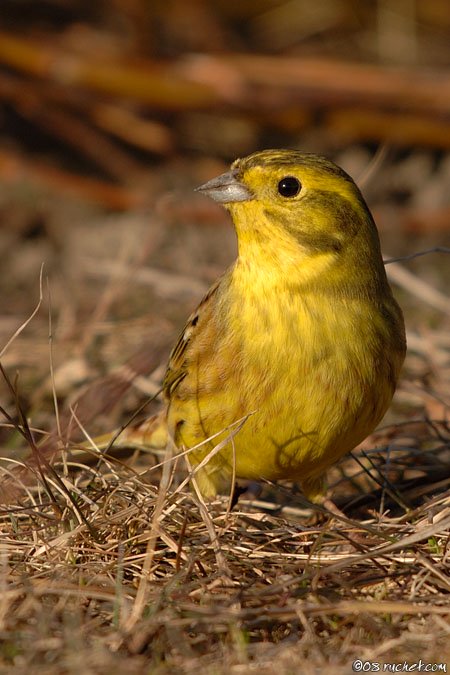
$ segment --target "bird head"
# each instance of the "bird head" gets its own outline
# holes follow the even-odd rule
[[[231,214],[240,241],[259,240],[286,242],[290,240],[304,252],[338,254],[356,237],[368,240],[368,248],[379,249],[377,232],[370,212],[357,186],[347,173],[328,159],[317,155],[288,150],[265,150],[235,161],[229,171],[209,181],[196,189],[223,205]]]

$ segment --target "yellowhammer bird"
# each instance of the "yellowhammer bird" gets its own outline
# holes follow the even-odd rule
[[[138,433],[146,446],[165,447],[170,435],[179,451],[198,446],[188,456],[195,467],[210,453],[212,458],[195,475],[202,494],[208,498],[229,486],[232,476],[249,479],[291,479],[300,482],[306,496],[314,500],[321,494],[325,469],[367,436],[381,420],[392,398],[406,350],[403,315],[392,295],[384,269],[376,226],[358,187],[342,169],[323,157],[287,150],[266,150],[235,161],[230,171],[200,186],[197,191],[223,204],[230,214],[238,236],[238,259],[212,287],[189,320],[171,354],[163,385],[165,406],[160,415],[141,426]],[[240,428],[235,423],[249,415]]]

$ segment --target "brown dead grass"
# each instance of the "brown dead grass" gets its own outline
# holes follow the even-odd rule
[[[355,659],[376,663],[445,663],[449,661],[449,562],[450,498],[448,494],[449,428],[445,421],[422,420],[389,425],[332,471],[333,494],[346,517],[319,510],[313,513],[295,491],[268,485],[258,499],[243,499],[231,513],[223,499],[205,507],[192,492],[178,486],[186,472],[180,461],[151,462],[148,455],[135,454],[125,462],[92,449],[80,451],[74,444],[61,451],[58,460],[40,476],[39,460],[32,480],[20,473],[25,486],[20,501],[3,507],[0,516],[1,539],[0,606],[1,665],[9,672],[149,672],[280,673],[329,671],[346,673]],[[3,479],[19,481],[17,470],[3,462]],[[406,401],[408,386],[402,384],[397,405]]]

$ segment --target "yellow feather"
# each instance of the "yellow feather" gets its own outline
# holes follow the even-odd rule
[[[357,187],[348,175],[326,159],[291,151],[264,151],[233,163],[231,171],[199,189],[224,204],[230,213],[238,236],[239,258],[213,288],[189,321],[172,354],[164,384],[167,410],[164,422],[179,449],[191,448],[220,432],[219,436],[190,453],[192,464],[199,464],[221,440],[225,444],[198,473],[199,487],[207,498],[228,487],[234,469],[237,477],[252,479],[291,479],[299,481],[308,497],[315,500],[321,492],[325,469],[366,437],[378,424],[390,403],[405,354],[404,320],[386,279],[375,224]],[[231,426],[247,415],[247,419],[233,437]]]

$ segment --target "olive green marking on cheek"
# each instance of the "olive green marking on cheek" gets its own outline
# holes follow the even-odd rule
[[[323,212],[332,215],[334,221],[333,226],[335,230],[349,235],[354,236],[360,228],[362,215],[355,208],[354,204],[346,197],[333,191],[319,190],[315,190],[304,197],[302,206],[308,207],[312,214],[317,214]],[[365,216],[370,214],[364,202],[361,204],[358,199]]]
[[[277,224],[292,236],[301,246],[319,254],[326,252],[340,252],[343,246],[343,244],[340,238],[330,233],[302,229],[299,221],[292,218],[283,218],[280,209],[275,209],[265,208],[263,211],[264,216],[273,223]]]

